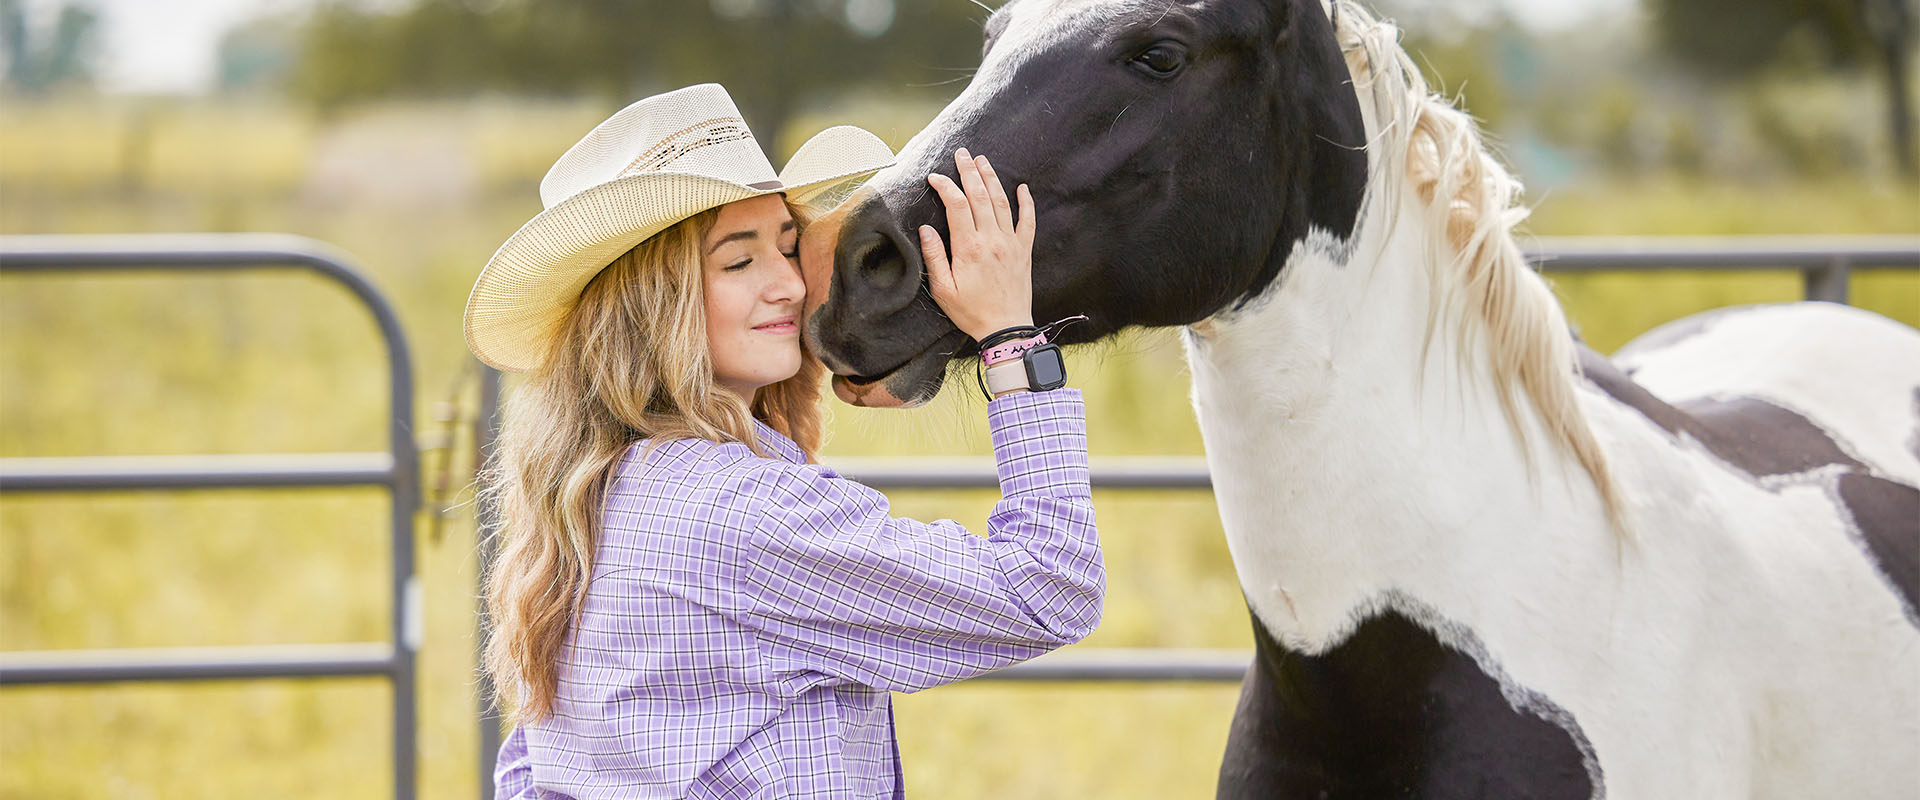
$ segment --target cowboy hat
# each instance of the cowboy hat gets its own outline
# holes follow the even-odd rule
[[[703,84],[639,100],[601,123],[559,158],[540,183],[544,210],[516,231],[489,260],[476,280],[463,317],[467,345],[482,362],[504,371],[520,372],[538,368],[548,342],[589,281],[618,256],[657,233],[700,212],[740,200],[779,192],[798,205],[831,198],[893,162],[891,150],[874,134],[848,125],[826,129],[803,144],[777,176],[724,88],[716,84]]]

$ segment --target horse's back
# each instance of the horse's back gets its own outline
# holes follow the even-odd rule
[[[1760,402],[1796,414],[1825,432],[1839,448],[1878,474],[1911,486],[1920,486],[1920,331],[1868,311],[1830,303],[1808,302],[1722,309],[1690,316],[1653,330],[1625,346],[1611,359],[1638,384],[1664,401],[1683,408],[1714,402]]]
[[[1752,484],[1782,501],[1775,515],[1752,516],[1721,545],[1759,565],[1789,594],[1764,624],[1770,638],[1763,657],[1781,666],[1760,684],[1768,701],[1754,706],[1761,767],[1750,796],[1908,797],[1920,770],[1911,756],[1920,745],[1920,693],[1913,682],[1920,628],[1920,384],[1920,331],[1869,312],[1827,302],[1727,308],[1678,320],[1632,341],[1607,364],[1588,362],[1590,381],[1674,435],[1681,449],[1713,456],[1717,475]],[[1808,506],[1808,497],[1825,497],[1834,515],[1831,522],[1787,511]],[[1761,502],[1752,491],[1734,491],[1743,503]],[[1779,536],[1764,535],[1768,520],[1777,520]],[[1821,536],[1824,530],[1843,530],[1847,536]]]

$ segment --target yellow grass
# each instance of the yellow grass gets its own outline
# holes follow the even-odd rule
[[[607,110],[579,104],[434,106],[367,110],[324,122],[278,106],[153,106],[142,118],[126,108],[79,102],[8,104],[0,119],[0,233],[264,230],[305,233],[350,251],[398,306],[416,356],[417,428],[469,363],[457,326],[469,282],[492,248],[539,206],[533,188],[546,164]],[[373,450],[383,446],[386,385],[373,324],[336,289],[307,277],[277,274],[237,278],[9,277],[0,281],[0,456]],[[0,650],[369,641],[387,639],[386,496],[370,489],[7,497],[0,509]],[[378,679],[0,690],[0,797],[381,797],[388,786],[386,688]],[[916,797],[1209,797],[1236,691],[1232,686],[977,686],[949,687],[898,700],[909,790]],[[1247,647],[1249,627],[1210,497],[1201,493],[1101,493],[1096,496],[1109,565],[1108,615],[1092,646]],[[1920,230],[1920,199],[1910,187],[1835,182],[1730,188],[1651,180],[1560,192],[1545,200],[1532,229],[1539,234],[1788,233],[1903,232]],[[420,659],[421,797],[473,797],[472,520],[459,513],[432,536],[424,514],[417,560],[427,591],[426,643]],[[1075,384],[1087,388],[1095,455],[1201,452],[1177,344],[1165,331],[1135,336],[1074,355]],[[1654,324],[1714,305],[1797,298],[1798,278],[1784,275],[1561,276],[1554,282],[1590,341],[1607,351]],[[837,408],[828,455],[986,453],[978,402],[957,391],[913,415]],[[826,122],[868,123],[898,146],[932,110],[870,101],[806,115],[780,140],[785,150]],[[1920,277],[1863,275],[1852,284],[1859,304],[1920,325]],[[983,523],[990,493],[900,493],[899,513]]]

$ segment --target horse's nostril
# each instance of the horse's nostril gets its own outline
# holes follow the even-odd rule
[[[849,214],[834,251],[836,291],[850,323],[855,318],[874,325],[914,306],[921,292],[923,266],[917,239],[899,224],[896,214],[883,203],[869,201]]]
[[[889,289],[901,281],[907,272],[907,265],[898,248],[886,236],[875,236],[861,244],[851,260],[865,280],[876,289]]]

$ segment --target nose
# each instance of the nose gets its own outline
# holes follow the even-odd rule
[[[764,299],[770,303],[786,305],[802,303],[806,295],[806,285],[799,265],[796,260],[787,258],[782,253],[782,263],[786,266],[775,271],[775,275],[769,280],[764,293]]]
[[[851,270],[863,304],[875,310],[896,311],[911,305],[919,295],[924,266],[917,239],[911,238],[898,215],[881,198],[875,197],[853,213],[843,229],[835,251],[835,263]]]

